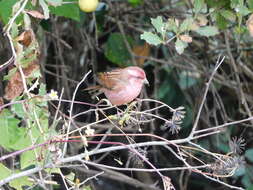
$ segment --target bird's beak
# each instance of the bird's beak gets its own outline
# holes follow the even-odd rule
[[[149,81],[145,78],[143,82],[143,83],[148,85],[149,87]]]

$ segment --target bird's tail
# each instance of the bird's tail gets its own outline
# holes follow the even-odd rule
[[[99,85],[93,85],[95,86],[91,86],[84,89],[81,91],[96,91],[100,89],[102,87]]]
[[[101,87],[100,85],[93,85],[95,86],[91,86],[84,89],[81,91],[88,91],[89,95],[90,94],[92,99],[96,99],[96,97],[100,95],[101,93],[102,95]]]

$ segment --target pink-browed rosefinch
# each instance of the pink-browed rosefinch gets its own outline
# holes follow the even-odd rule
[[[148,84],[148,80],[146,79],[146,75],[143,69],[139,67],[134,66],[130,66],[122,69],[115,69],[109,72],[98,73],[98,82],[100,84],[94,87],[87,88],[90,89],[98,89],[105,94],[105,95],[110,102],[114,105],[122,105],[128,103],[132,101],[140,94],[143,84]]]

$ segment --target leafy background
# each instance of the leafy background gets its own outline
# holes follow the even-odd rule
[[[71,100],[74,89],[85,73],[92,69],[93,73],[82,87],[83,88],[95,83],[93,75],[97,72],[109,70],[115,67],[124,67],[130,65],[137,65],[145,69],[150,85],[143,90],[142,99],[147,97],[160,100],[173,107],[184,106],[186,110],[186,116],[181,127],[179,134],[173,135],[168,131],[162,131],[160,123],[155,123],[155,127],[148,125],[143,129],[145,133],[153,133],[168,139],[174,139],[186,137],[192,126],[201,101],[206,83],[219,57],[226,56],[225,61],[215,76],[206,100],[198,128],[203,129],[232,121],[238,120],[252,116],[252,81],[253,77],[252,56],[252,21],[250,17],[253,11],[253,4],[251,0],[201,0],[187,1],[177,0],[173,1],[157,0],[137,0],[105,1],[101,2],[96,12],[87,14],[80,11],[77,2],[44,0],[34,1],[28,1],[24,11],[35,10],[44,15],[42,20],[28,13],[24,16],[19,15],[11,29],[13,39],[17,38],[24,30],[23,26],[31,26],[36,36],[26,50],[26,54],[20,53],[18,57],[28,70],[31,86],[38,77],[41,85],[33,93],[43,98],[52,88],[60,93],[64,88],[63,99]],[[0,133],[1,155],[25,148],[34,141],[41,143],[45,141],[46,137],[56,133],[61,121],[57,124],[52,121],[54,117],[54,106],[36,98],[27,105],[14,104],[3,110],[0,115],[0,122],[2,126],[8,126],[8,130],[2,127]],[[225,154],[229,152],[229,140],[235,136],[244,138],[246,143],[245,149],[241,154],[245,159],[245,166],[236,171],[234,176],[224,179],[231,184],[241,186],[248,190],[253,189],[253,175],[252,122],[238,124],[225,128],[223,133],[200,139],[196,142],[211,151]],[[0,26],[1,30],[0,59],[1,64],[7,61],[12,55],[7,37],[4,33],[13,14],[24,1],[12,0],[0,0]],[[185,171],[166,172],[177,189],[226,189],[219,184],[212,183],[199,175]],[[0,180],[14,173],[41,163],[37,160],[38,156],[31,150],[14,159],[0,164]],[[168,157],[163,148],[148,150],[149,159],[158,167],[178,166],[182,164],[173,158]],[[123,183],[119,183],[114,179],[103,179],[99,182],[95,180],[86,188],[123,189],[135,189]],[[0,91],[2,97],[13,94],[6,89],[8,82],[14,78],[16,70],[11,65],[1,70],[1,78]],[[8,185],[15,189],[20,189],[33,184],[26,177],[11,181]],[[111,158],[120,158],[125,163],[129,156],[123,152],[112,154],[104,158],[102,163],[112,165],[116,162]],[[82,172],[68,169],[62,169],[63,174],[74,181],[78,178],[82,179]],[[79,90],[75,100],[87,102],[95,102],[89,94]],[[94,121],[95,116],[91,115],[76,118],[80,125]],[[74,105],[74,114],[90,109],[87,105]],[[139,172],[135,174],[125,173],[140,180],[152,178],[156,180],[152,174],[141,178]],[[69,103],[62,103],[60,111],[68,115]],[[71,146],[69,154],[73,154],[84,150],[79,147]],[[28,65],[38,58],[39,71]],[[60,182],[59,171],[55,171],[55,180]],[[24,98],[19,95],[10,100],[20,101]],[[37,118],[41,123],[41,128],[35,127]],[[21,85],[17,75],[13,83]],[[65,186],[55,185],[54,189],[61,189]],[[162,115],[167,116],[166,112],[160,111]],[[40,56],[35,53],[39,48]],[[42,189],[38,186],[31,189]],[[93,160],[99,159],[94,156]]]

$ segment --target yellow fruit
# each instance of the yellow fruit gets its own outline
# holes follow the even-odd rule
[[[97,7],[99,2],[97,1],[99,0],[79,0],[79,6],[82,11],[87,12],[91,12],[95,11]]]

